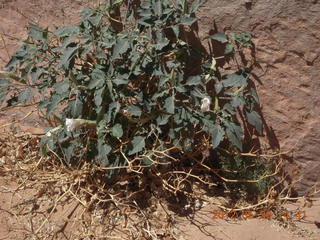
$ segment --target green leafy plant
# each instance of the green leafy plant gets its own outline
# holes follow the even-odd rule
[[[46,117],[56,124],[42,139],[43,151],[52,151],[63,158],[67,166],[81,165],[85,162],[107,168],[115,168],[131,165],[150,166],[156,163],[163,164],[173,161],[171,156],[181,156],[187,153],[202,152],[202,139],[209,139],[211,149],[215,149],[223,143],[231,146],[234,151],[243,151],[243,129],[239,121],[238,113],[242,113],[246,121],[260,133],[263,131],[261,117],[255,110],[259,102],[255,89],[249,80],[251,71],[239,68],[233,73],[224,74],[221,67],[217,67],[216,60],[222,56],[212,56],[204,48],[200,48],[189,39],[190,34],[196,35],[192,28],[198,23],[194,13],[204,1],[196,0],[190,4],[185,0],[149,0],[136,5],[119,1],[107,1],[106,5],[97,9],[85,8],[81,14],[82,18],[78,25],[63,27],[53,31],[30,24],[27,38],[20,49],[12,58],[1,76],[0,97],[8,106],[38,100],[38,109],[44,110]],[[232,56],[236,47],[251,47],[251,35],[216,33],[208,38],[212,45],[218,42],[223,43],[225,56]],[[115,176],[119,171],[114,169],[110,173],[110,177]],[[198,61],[190,62],[190,58]]]

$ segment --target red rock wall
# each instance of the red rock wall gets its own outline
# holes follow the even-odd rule
[[[243,31],[251,32],[254,36],[257,61],[261,64],[262,69],[256,68],[254,72],[258,75],[262,75],[260,79],[261,84],[257,84],[262,106],[263,114],[268,125],[274,130],[282,151],[294,149],[292,154],[293,160],[301,166],[301,173],[305,175],[300,190],[305,188],[320,180],[320,79],[320,1],[314,0],[254,0],[250,1],[232,0],[208,0],[198,14],[201,19],[200,23],[201,35],[207,33],[215,21],[220,30]]]

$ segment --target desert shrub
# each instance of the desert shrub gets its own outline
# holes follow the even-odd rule
[[[262,132],[261,116],[255,110],[259,103],[256,91],[250,80],[250,71],[240,66],[233,72],[226,73],[219,62],[222,58],[230,62],[234,55],[242,48],[252,47],[251,35],[243,33],[214,33],[206,38],[212,46],[219,45],[222,50],[222,56],[216,56],[206,50],[199,42],[195,29],[197,25],[196,11],[203,1],[197,0],[190,4],[185,0],[151,0],[141,2],[109,1],[98,9],[85,8],[82,12],[79,25],[62,27],[52,31],[33,24],[29,25],[28,37],[6,66],[6,72],[2,72],[0,97],[9,106],[37,101],[37,108],[45,112],[45,117],[55,126],[42,138],[43,152],[55,152],[69,167],[81,165],[85,162],[111,170],[110,177],[114,177],[122,166],[146,167],[158,164],[167,164],[180,159],[188,154],[206,156],[207,151],[217,149],[221,144],[236,152],[242,152],[244,147],[243,124],[252,125],[258,134]],[[239,115],[244,121],[241,127]]]

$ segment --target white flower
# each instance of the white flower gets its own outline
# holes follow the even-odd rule
[[[201,111],[205,112],[210,110],[210,106],[211,102],[209,98],[206,97],[202,99],[201,102],[202,103],[201,106]]]
[[[77,128],[83,125],[96,125],[96,122],[91,120],[79,119],[72,119],[66,118],[65,124],[66,126],[67,131],[70,132],[74,131]]]
[[[66,126],[67,131],[70,132],[74,131],[76,128],[77,127],[81,124],[79,124],[79,119],[72,119],[66,118],[65,124]]]

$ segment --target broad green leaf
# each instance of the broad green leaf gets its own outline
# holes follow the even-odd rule
[[[25,89],[27,90],[23,91],[19,94],[18,101],[23,103],[27,103],[28,102],[33,98],[36,93],[37,92],[33,89]]]
[[[121,85],[128,84],[129,80],[129,75],[127,74],[122,74],[124,75],[120,75],[113,79],[112,80],[113,83],[118,86]]]
[[[95,14],[87,18],[89,19],[87,19],[93,26],[97,27],[100,23],[102,18],[102,15],[98,13],[95,13]]]
[[[98,107],[100,107],[101,103],[102,105],[103,96],[105,89],[105,87],[104,87],[102,88],[101,88],[95,91],[94,102],[95,100],[95,105]]]
[[[153,162],[152,161],[150,158],[151,157],[144,157],[143,159],[143,163],[147,166],[151,166]]]
[[[132,141],[131,143],[132,147],[132,151],[131,149],[128,154],[131,155],[135,154],[141,151],[145,148],[145,138],[141,136],[135,136]]]
[[[256,104],[260,104],[260,101],[256,90],[254,89],[256,88],[251,88],[248,92],[247,94],[250,96],[252,96],[254,99]]]
[[[248,47],[252,47],[253,45],[252,40],[251,42],[252,36],[250,33],[230,33],[229,35],[231,39],[235,40],[236,42],[240,44],[240,46]]]
[[[112,82],[116,85],[118,86],[128,84],[129,81],[125,79],[123,79],[115,78],[117,79],[113,79]]]
[[[197,76],[190,76],[187,80],[186,84],[184,84],[190,86],[194,85],[198,86],[196,85],[201,85],[202,83],[201,78],[198,74]]]
[[[0,89],[0,104],[1,106],[3,101],[7,95],[7,89]]]
[[[70,104],[72,104],[71,109],[73,119],[74,118],[80,118],[82,114],[83,106],[83,101],[81,97],[80,93],[77,93],[76,98],[77,99]]]
[[[163,76],[160,76],[159,83],[160,86],[164,86],[164,84],[168,82],[170,80],[170,76],[165,75],[161,75]]]
[[[70,61],[76,54],[79,47],[77,44],[69,44],[73,46],[68,46],[64,52],[63,57],[62,55],[61,60],[57,67],[59,68],[62,67],[67,68],[69,67]]]
[[[242,140],[243,132],[242,128],[234,123],[225,121],[224,120],[226,133],[230,141],[241,151],[242,151]]]
[[[128,39],[118,39],[116,45],[115,45],[113,50],[113,54],[112,58],[114,59],[119,58],[121,54],[125,53],[129,48],[129,43]]]
[[[123,3],[123,0],[114,0],[112,1],[111,2],[111,3],[114,7],[114,5],[118,5]]]
[[[6,87],[10,86],[10,82],[8,79],[2,78],[1,73],[0,72],[0,89],[3,88],[8,88]]]
[[[98,151],[98,156],[101,160],[105,160],[105,164],[103,164],[103,167],[107,167],[109,164],[108,158],[108,154],[111,152],[112,148],[102,140],[104,138],[100,138],[98,141],[97,147]]]
[[[75,35],[79,33],[79,27],[77,26],[65,26],[67,27],[63,27],[58,29],[52,32],[55,34],[55,35],[61,38],[63,37],[67,37]]]
[[[232,115],[236,114],[236,110],[230,103],[226,103],[223,107],[223,110],[227,112]]]
[[[176,0],[177,3],[179,8],[181,8],[181,10],[183,13],[187,13],[188,1],[186,0]]]
[[[206,0],[194,0],[192,4],[190,9],[190,13],[195,13],[198,9],[205,1]]]
[[[181,19],[180,23],[184,25],[189,25],[189,26],[196,22],[197,20],[196,18],[185,16],[184,15]]]
[[[225,48],[224,53],[225,54],[227,55],[233,53],[234,48],[232,44],[230,43],[228,43]]]
[[[0,71],[0,78],[5,78],[12,79],[19,82],[23,84],[26,84],[26,80],[22,78],[21,78],[13,73],[4,71]]]
[[[164,107],[167,113],[168,112],[170,114],[174,114],[175,110],[174,96],[170,95],[172,96],[169,96],[165,101],[165,105]]]
[[[246,103],[245,102],[245,101],[243,97],[241,96],[236,96],[232,98],[231,105],[235,108],[236,108]]]
[[[113,126],[111,132],[113,136],[118,138],[122,137],[123,133],[123,130],[121,124],[117,124]]]
[[[142,112],[140,108],[139,107],[134,105],[131,105],[127,107],[128,112],[133,116],[138,117],[140,117]]]
[[[180,29],[179,25],[174,25],[176,26],[172,26],[172,29],[176,37],[178,38],[180,33]]]
[[[217,82],[216,84],[215,82],[215,86],[214,84],[216,94],[219,94],[221,91],[223,87],[223,86],[222,82]]]
[[[234,73],[232,74],[231,74],[223,76],[223,78],[222,82],[225,87],[240,87],[244,86],[244,87],[248,85],[247,78],[244,74],[245,73]]]
[[[47,31],[49,30],[45,29],[44,29],[39,26],[32,23],[29,23],[28,29],[29,27],[28,35],[34,40],[42,40],[47,37]]]
[[[162,4],[160,0],[157,0],[154,4],[154,9],[155,13],[157,16],[161,16],[162,12]]]
[[[210,38],[217,41],[221,43],[227,43],[228,41],[227,36],[223,33],[216,33],[212,35],[211,34]]]
[[[53,86],[56,92],[56,93],[61,94],[66,93],[64,92],[69,92],[70,85],[68,85],[70,84],[66,81],[62,82],[59,82],[57,83]]]
[[[46,99],[42,101],[41,100],[38,106],[37,105],[37,109],[42,109],[48,106],[50,102],[49,100],[51,99]]]
[[[174,88],[178,91],[176,92],[183,93],[187,92],[187,89],[182,86],[177,86]]]
[[[88,7],[86,7],[81,11],[80,15],[85,19],[90,16],[94,14],[94,10]]]
[[[74,150],[76,146],[77,145],[73,142],[74,143],[70,143],[65,149],[64,147],[64,154],[66,157],[67,163],[70,164],[72,156],[73,156]]]
[[[161,39],[161,40],[157,42],[156,46],[156,50],[160,51],[161,50],[165,47],[170,43],[170,40],[166,38],[165,38]]]
[[[260,135],[262,134],[262,120],[260,115],[255,111],[250,112],[246,111],[246,116],[249,123],[257,130]]]
[[[191,92],[191,95],[195,97],[202,98],[206,97],[205,93],[201,92],[198,88],[194,88]]]
[[[106,73],[99,69],[95,69],[92,71],[91,78],[92,78],[88,86],[89,89],[100,88],[102,87],[105,82],[106,75],[104,74]]]
[[[111,102],[113,103],[109,104],[108,113],[107,111],[106,119],[107,123],[111,122],[112,121],[116,118],[117,113],[119,112],[120,106],[119,102]]]
[[[156,118],[157,123],[159,126],[167,124],[170,117],[170,115],[159,115],[157,119]]]
[[[38,79],[39,81],[40,76],[43,74],[44,70],[43,68],[38,68],[34,67],[31,72],[31,76],[33,84],[34,82],[35,84]]]
[[[57,94],[56,95],[52,95],[54,96],[50,99],[48,106],[47,104],[47,108],[46,117],[49,117],[51,113],[55,110],[59,103],[64,100],[65,96]]]

